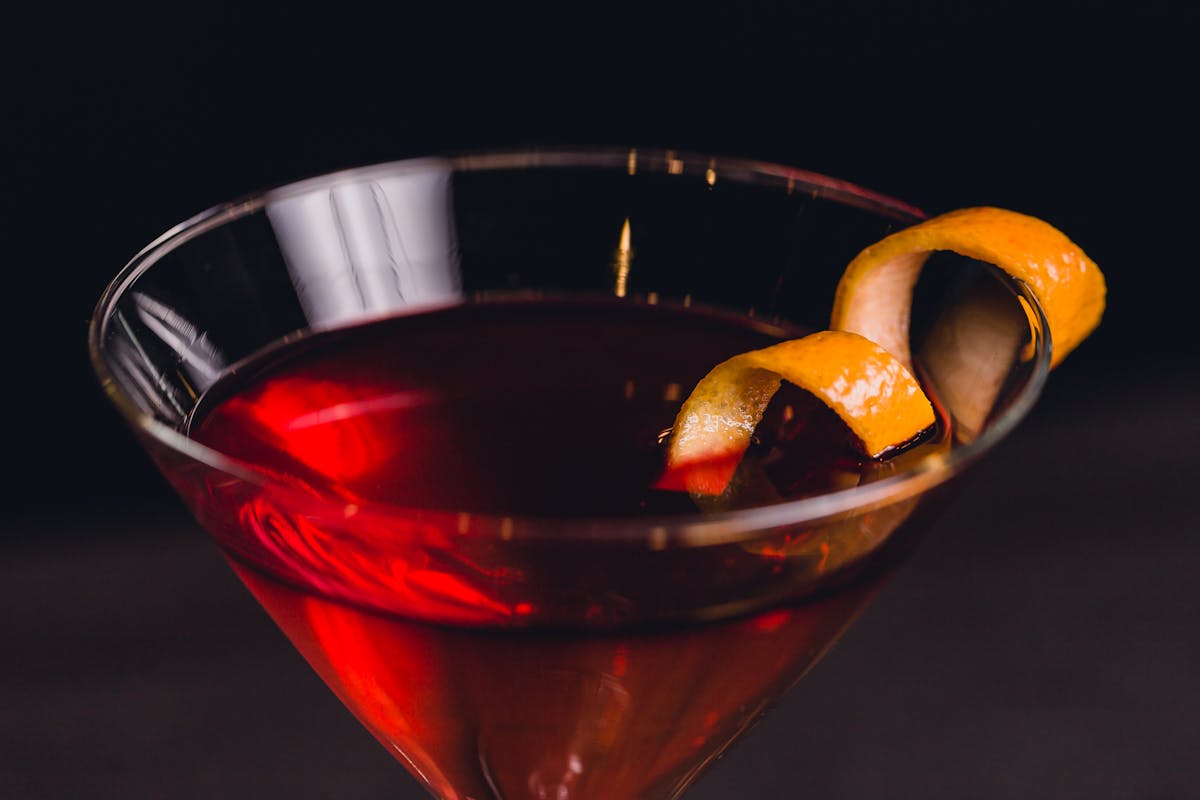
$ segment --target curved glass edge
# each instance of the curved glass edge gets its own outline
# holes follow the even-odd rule
[[[448,166],[459,171],[483,171],[540,167],[583,167],[641,169],[673,175],[703,173],[718,166],[735,172],[743,182],[762,184],[778,183],[912,224],[928,216],[920,209],[871,190],[817,173],[771,163],[661,149],[615,148],[602,149],[536,148],[400,160],[344,170],[279,186],[210,208],[170,228],[135,255],[104,290],[89,321],[89,357],[104,392],[133,429],[175,453],[250,483],[291,491],[250,465],[201,444],[145,414],[120,388],[103,355],[111,310],[128,287],[167,253],[207,231],[260,210],[270,200],[373,175]],[[1028,308],[1034,356],[1029,379],[1005,410],[971,442],[951,450],[949,454],[927,458],[911,470],[878,481],[812,497],[720,513],[581,519],[494,516],[492,529],[505,531],[505,539],[533,540],[568,536],[585,540],[644,541],[654,549],[722,545],[775,528],[817,523],[854,513],[861,513],[920,495],[956,477],[1009,434],[1030,411],[1043,390],[1050,368],[1052,345],[1046,315],[1032,290],[1025,283],[1002,276]],[[397,508],[397,513],[411,514],[415,509]],[[489,515],[472,515],[482,522]]]

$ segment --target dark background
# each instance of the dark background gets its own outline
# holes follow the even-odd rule
[[[330,697],[219,562],[96,388],[84,349],[87,319],[105,283],[136,250],[171,225],[210,205],[273,184],[340,167],[439,151],[507,144],[639,144],[718,152],[786,162],[853,181],[935,212],[981,203],[1042,216],[1079,241],[1107,273],[1110,305],[1101,329],[1055,373],[1036,413],[976,476],[967,493],[862,621],[801,687],[697,788],[695,797],[1200,797],[1200,701],[1197,696],[1200,545],[1188,491],[1200,436],[1200,382],[1194,324],[1197,37],[1200,15],[1185,4],[873,2],[704,7],[595,4],[534,9],[503,4],[360,12],[348,4],[250,11],[196,3],[175,11],[0,12],[0,242],[5,262],[0,307],[6,471],[0,499],[0,794],[7,797],[402,797],[411,784]]]

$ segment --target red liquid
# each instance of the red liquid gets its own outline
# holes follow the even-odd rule
[[[581,519],[695,511],[687,495],[652,489],[663,465],[661,438],[690,387],[719,360],[797,333],[665,306],[541,302],[468,306],[311,337],[259,360],[212,389],[192,424],[192,437],[275,476],[266,486],[206,470],[167,469],[198,515],[228,553],[238,573],[302,653],[364,724],[422,781],[444,798],[670,798],[821,655],[866,602],[871,581],[789,601],[836,570],[843,541],[900,539],[911,509],[808,530],[766,531],[754,540],[686,547],[639,537],[621,542],[569,527]],[[785,387],[768,411],[746,464],[748,503],[761,493],[789,497],[843,487],[869,474],[836,416],[808,396]],[[755,613],[722,622],[697,622],[739,611]],[[543,519],[538,530],[503,515]],[[569,533],[547,536],[557,518]]]

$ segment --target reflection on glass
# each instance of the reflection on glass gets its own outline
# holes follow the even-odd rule
[[[616,275],[614,292],[617,297],[626,297],[628,278],[632,263],[631,234],[630,221],[627,216],[623,224],[618,245],[614,256],[613,269]]]
[[[212,343],[207,334],[186,318],[176,309],[142,292],[134,292],[133,299],[139,320],[178,356],[180,370],[185,372],[189,383],[198,392],[209,388],[217,379],[226,365],[226,360],[218,348]]]
[[[460,296],[459,248],[453,224],[451,171],[449,167],[433,165],[418,170],[378,176],[368,181],[346,182],[303,193],[280,192],[267,197],[265,212],[276,232],[285,263],[302,306],[311,326],[328,326],[363,316],[402,309],[413,310],[454,300]]]

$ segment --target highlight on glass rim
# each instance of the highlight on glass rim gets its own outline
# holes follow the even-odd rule
[[[998,208],[967,208],[934,216],[864,188],[788,166],[664,149],[496,151],[393,162],[312,178],[202,213],[152,242],[116,277],[99,302],[89,336],[98,379],[158,466],[252,594],[339,699],[432,796],[444,799],[676,799],[836,642],[947,505],[962,474],[1021,422],[1053,369],[1101,322],[1105,279],[1081,248],[1045,220]]]

